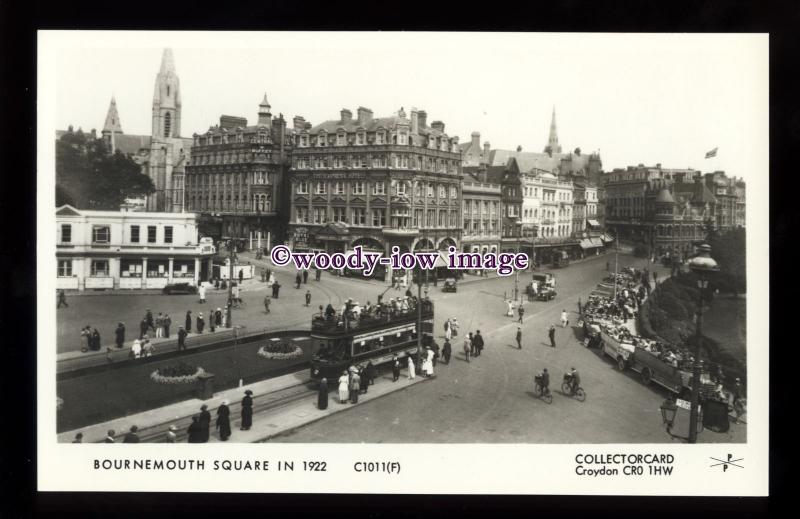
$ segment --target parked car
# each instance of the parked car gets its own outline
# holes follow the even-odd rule
[[[443,292],[456,292],[457,290],[457,283],[455,278],[449,277],[450,278],[446,278],[442,289]]]
[[[191,284],[187,283],[173,283],[165,286],[162,291],[164,295],[183,294],[197,294],[197,287]]]

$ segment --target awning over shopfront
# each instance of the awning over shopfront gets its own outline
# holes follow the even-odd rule
[[[588,239],[591,241],[593,247],[602,247],[603,245],[603,243],[601,239],[599,238],[592,238]]]
[[[582,239],[579,244],[582,249],[589,249],[594,247],[589,239]]]
[[[614,241],[614,238],[607,234],[603,234],[601,238],[603,242],[610,243]]]
[[[602,241],[598,238],[589,238],[587,239],[583,239],[578,243],[582,249],[586,249],[602,247],[603,245]]]
[[[600,227],[600,225],[598,221],[593,219],[588,219],[587,222],[588,225],[592,227]]]

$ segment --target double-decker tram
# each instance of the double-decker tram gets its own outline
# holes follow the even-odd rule
[[[361,366],[370,362],[375,366],[392,361],[394,354],[403,359],[418,352],[418,321],[421,309],[422,347],[433,345],[432,337],[434,312],[433,303],[426,299],[407,298],[405,303],[384,303],[363,309],[347,304],[344,313],[332,313],[315,316],[312,320],[311,338],[313,345],[311,365],[311,379],[316,382],[325,377],[331,383],[336,381],[341,374],[351,366]]]

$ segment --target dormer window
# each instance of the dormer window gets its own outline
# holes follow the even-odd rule
[[[344,131],[340,131],[342,132],[337,133],[336,145],[339,146],[345,146],[346,144],[346,134]]]
[[[366,144],[366,133],[362,130],[363,131],[358,131],[356,135],[356,144],[358,145],[362,145]]]
[[[317,142],[318,146],[323,147],[327,145],[327,135],[325,132],[321,132],[318,137]]]
[[[408,141],[408,135],[407,131],[404,130],[399,133],[398,140],[398,144],[402,145],[406,145]]]
[[[375,139],[375,143],[378,144],[384,144],[385,142],[385,132],[383,131],[378,131],[376,134]]]
[[[308,134],[304,134],[300,136],[300,147],[308,147],[309,145],[309,136]]]

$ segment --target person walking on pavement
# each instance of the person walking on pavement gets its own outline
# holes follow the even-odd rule
[[[480,330],[477,330],[472,342],[475,346],[475,357],[482,355],[482,350],[484,346],[484,342],[483,338],[480,333]]]
[[[137,432],[139,428],[135,425],[133,425],[123,439],[123,443],[140,443],[140,439]]]
[[[218,328],[223,326],[223,315],[224,315],[221,309],[221,307],[218,307],[215,312],[211,314],[215,320],[216,321],[216,325]]]
[[[176,443],[177,437],[177,429],[175,425],[170,425],[166,434],[166,443]]]
[[[582,317],[582,302],[580,296],[577,303],[579,312],[578,312]]]
[[[298,271],[295,278],[296,288],[297,289],[299,289],[302,281],[302,278],[300,272]]]
[[[270,307],[271,299],[269,295],[265,295],[264,301],[265,313],[268,314],[270,313]]]
[[[192,416],[192,422],[188,428],[187,432],[188,434],[188,443],[202,443],[202,428],[199,421],[199,416],[195,415],[196,416]]]
[[[147,308],[145,317],[147,325],[148,330],[152,329],[154,333],[155,332],[155,328],[153,315],[151,310]]]
[[[350,401],[353,405],[358,403],[358,397],[360,393],[360,378],[359,374],[357,370],[352,370],[350,378]]]
[[[368,393],[368,387],[374,384],[375,372],[374,366],[370,360],[365,367],[363,371],[362,378],[362,384],[364,393]]]
[[[400,361],[397,355],[394,355],[392,362],[392,370],[393,382],[397,382],[400,376],[401,366]]]
[[[556,328],[554,324],[551,324],[548,333],[552,348],[556,348],[555,336]]]
[[[569,323],[568,315],[566,310],[562,308],[561,317],[561,324],[562,328],[565,328]]]
[[[130,352],[130,357],[136,359],[140,358],[142,353],[142,349],[141,340],[137,339],[133,341]]]
[[[187,333],[183,326],[179,326],[178,333],[178,351],[181,351],[186,350],[186,345],[185,340],[186,342]]]
[[[202,304],[206,302],[206,288],[205,286],[202,282],[199,287],[199,303]]]
[[[339,400],[341,404],[347,403],[349,396],[349,386],[350,380],[346,369],[339,378],[338,381],[338,386]]]
[[[319,410],[323,410],[327,409],[328,405],[328,383],[327,378],[322,378],[319,383],[318,394],[317,406]]]
[[[521,343],[522,337],[521,327],[518,327],[516,334],[516,341],[518,345],[518,349],[522,349]]]
[[[61,306],[68,307],[70,306],[67,303],[66,296],[64,290],[60,290],[58,293],[57,300],[57,309],[63,307]]]
[[[414,380],[415,378],[415,367],[414,360],[412,355],[408,355],[407,359],[408,375],[408,379],[410,380]]]
[[[202,312],[200,312],[197,317],[196,319],[196,323],[197,333],[202,335],[205,324],[205,320],[204,320]]]
[[[215,314],[213,307],[209,312],[209,324],[210,332],[214,334],[216,327],[217,329]]]
[[[277,299],[279,298],[279,290],[281,286],[277,281],[275,281],[272,286],[272,298]]]
[[[307,284],[308,275],[308,271],[307,270],[303,270],[302,275],[303,280],[303,284]]]
[[[245,396],[242,400],[241,405],[241,425],[240,430],[249,430],[252,426],[253,408],[253,404],[252,391],[249,389],[245,391]]]
[[[523,322],[524,308],[522,304],[521,303],[518,309],[518,313],[519,317],[518,322],[521,323]]]
[[[244,276],[243,271],[243,269],[240,269],[238,273],[239,285],[240,286],[242,285]]]
[[[470,339],[470,353],[471,357],[475,358],[477,356],[476,351],[476,344],[475,339],[471,331],[470,333],[469,331],[468,335]]]
[[[305,306],[308,307],[310,306],[311,299],[311,295],[310,290],[307,290],[306,294],[305,295]]]
[[[315,279],[316,281],[320,281],[321,279],[321,269],[317,268],[315,270]]]
[[[140,323],[140,332],[139,339],[141,340],[147,332],[148,328],[147,321],[144,317]]]
[[[450,340],[452,337],[452,328],[449,318],[445,323],[445,340]]]
[[[187,334],[191,333],[192,329],[192,323],[191,310],[188,310],[186,314],[185,321],[185,330]]]
[[[92,333],[92,346],[93,344],[92,350],[97,351],[101,350],[101,338],[99,332],[95,327]]]
[[[449,362],[452,352],[452,347],[450,341],[446,338],[442,348],[442,354],[443,360],[445,364],[449,364]]]
[[[463,350],[466,360],[469,364],[470,360],[470,355],[472,347],[471,342],[471,338],[469,334],[468,334],[464,336]]]
[[[157,338],[161,338],[163,335],[163,316],[161,312],[160,311],[157,317],[156,316],[155,325],[156,329],[155,336]]]
[[[164,324],[164,334],[165,338],[169,338],[170,336],[170,329],[172,322],[172,321],[168,313],[165,313],[163,322]]]
[[[119,322],[117,327],[115,330],[115,343],[117,348],[120,349],[122,348],[125,341],[125,327],[123,323]]]
[[[221,441],[227,441],[231,435],[230,414],[230,410],[228,406],[228,400],[223,400],[217,410],[216,427],[218,431]]]

